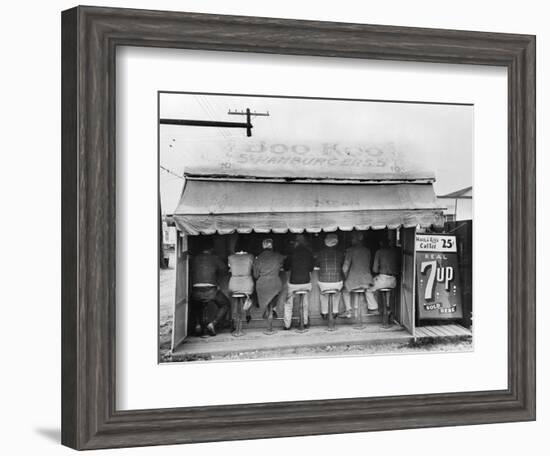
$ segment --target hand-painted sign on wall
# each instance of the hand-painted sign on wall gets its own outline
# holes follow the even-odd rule
[[[419,319],[459,319],[463,316],[457,252],[456,237],[452,235],[426,234],[417,234],[415,246],[416,252],[416,268],[417,296]]]
[[[185,145],[185,173],[194,173],[251,176],[258,177],[315,178],[331,178],[396,179],[433,178],[433,172],[416,169],[416,165],[410,163],[404,159],[397,144],[391,142],[379,143],[335,141],[320,142],[310,141],[299,141],[291,142],[260,140],[242,141],[233,140],[225,142],[210,141]]]
[[[356,167],[371,168],[393,172],[399,172],[400,170],[395,163],[395,151],[392,144],[387,144],[380,146],[334,142],[327,142],[314,144],[310,143],[268,143],[262,140],[261,142],[233,145],[231,152],[234,159],[235,164],[240,165],[250,164],[255,165],[323,167],[329,166],[336,167]]]

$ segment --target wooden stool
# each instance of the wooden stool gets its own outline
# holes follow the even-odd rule
[[[244,335],[244,333],[242,330],[242,318],[244,298],[246,298],[246,294],[242,293],[234,292],[231,297],[236,300],[236,310],[237,310],[236,314],[235,329],[232,334],[235,337],[240,337]]]
[[[359,330],[364,329],[363,318],[363,314],[361,305],[360,300],[360,295],[365,293],[366,289],[364,288],[357,288],[350,291],[350,299],[354,312],[354,318],[355,322],[354,329]]]
[[[299,329],[296,331],[302,333],[307,331],[306,327],[305,329],[304,319],[303,314],[304,316],[304,307],[303,303],[304,299],[304,295],[307,295],[309,292],[306,290],[298,290],[293,292],[294,296],[299,296]]]
[[[328,325],[327,330],[330,331],[335,331],[335,320],[333,314],[333,304],[334,295],[338,293],[340,291],[336,289],[329,289],[322,292],[323,295],[328,295]]]
[[[382,293],[383,308],[382,311],[382,319],[383,327],[388,328],[392,326],[390,318],[390,302],[391,294],[393,290],[392,288],[382,288],[378,290]]]

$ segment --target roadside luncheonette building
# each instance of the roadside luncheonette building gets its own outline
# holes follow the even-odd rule
[[[396,144],[297,143],[292,144],[247,141],[210,149],[206,146],[185,168],[185,183],[173,219],[178,232],[176,251],[176,294],[173,324],[172,349],[176,350],[187,337],[189,306],[189,253],[201,236],[212,236],[217,249],[226,254],[235,246],[235,238],[263,235],[290,236],[296,233],[311,233],[313,237],[336,231],[344,239],[352,230],[381,232],[397,241],[402,253],[402,270],[397,295],[396,318],[413,336],[415,329],[415,277],[414,248],[416,230],[443,226],[443,209],[437,201],[433,188],[434,174],[408,162]],[[314,282],[310,309],[312,325],[322,323],[314,318],[319,315],[319,294]],[[283,282],[287,280],[285,273],[281,272]],[[312,279],[317,282],[315,270]]]

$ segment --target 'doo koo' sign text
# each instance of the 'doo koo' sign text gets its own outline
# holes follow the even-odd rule
[[[419,319],[423,320],[448,319],[458,319],[463,317],[459,276],[456,236],[450,235],[428,234],[417,234],[415,243],[416,257],[416,277],[417,289],[416,293],[418,305]]]
[[[185,151],[185,171],[192,173],[206,173],[220,175],[267,177],[307,178],[398,179],[402,178],[411,179],[431,177],[433,173],[417,169],[418,165],[410,163],[404,156],[399,145],[393,142],[377,143],[365,143],[345,141],[303,141],[233,140],[225,142],[213,141],[187,144]]]

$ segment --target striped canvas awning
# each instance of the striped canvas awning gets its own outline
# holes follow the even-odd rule
[[[320,232],[343,231],[421,226],[442,225],[443,221],[442,209],[438,207],[432,183],[360,183],[356,184],[276,182],[268,181],[244,181],[212,178],[208,179],[187,179],[177,208],[173,215],[177,228],[188,235],[209,234],[252,233]]]

